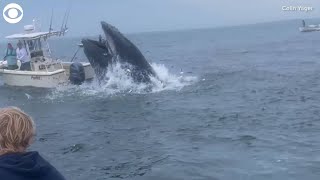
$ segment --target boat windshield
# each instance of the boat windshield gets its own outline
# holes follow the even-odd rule
[[[33,40],[27,40],[28,45],[30,53],[31,52],[33,52],[42,50],[42,47],[40,39],[35,39]]]

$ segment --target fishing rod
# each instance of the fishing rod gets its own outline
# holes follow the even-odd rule
[[[49,32],[50,34],[53,29],[52,27],[53,19],[53,8],[52,10],[50,23]]]
[[[81,48],[83,47],[83,44],[78,44],[78,48],[75,53],[73,57],[70,62],[74,62],[73,61],[76,57],[76,56]]]

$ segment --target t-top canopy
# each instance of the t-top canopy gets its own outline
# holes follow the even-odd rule
[[[60,32],[59,31],[55,31],[53,32],[38,32],[28,33],[14,34],[6,37],[6,39],[11,39],[24,40],[28,40],[37,39],[42,37],[46,37],[60,34]]]

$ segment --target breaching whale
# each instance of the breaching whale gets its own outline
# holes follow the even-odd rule
[[[105,22],[100,22],[105,35],[105,39],[97,41],[90,39],[82,39],[83,49],[84,47],[84,52],[95,72],[97,78],[100,80],[104,79],[109,68],[112,68],[112,65],[116,63],[120,63],[123,68],[125,68],[126,72],[132,77],[135,82],[142,83],[147,83],[151,82],[150,76],[156,77],[156,74],[154,70],[143,55],[140,50],[115,27]]]

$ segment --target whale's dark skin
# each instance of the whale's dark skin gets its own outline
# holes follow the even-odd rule
[[[117,29],[113,26],[105,22],[100,22],[105,35],[106,39],[102,41],[97,41],[89,39],[83,39],[82,42],[85,54],[94,70],[96,75],[100,80],[104,78],[107,70],[109,67],[118,62],[125,68],[127,73],[129,73],[135,82],[142,83],[150,83],[151,81],[150,77],[156,77],[156,73],[138,48],[129,40]]]

